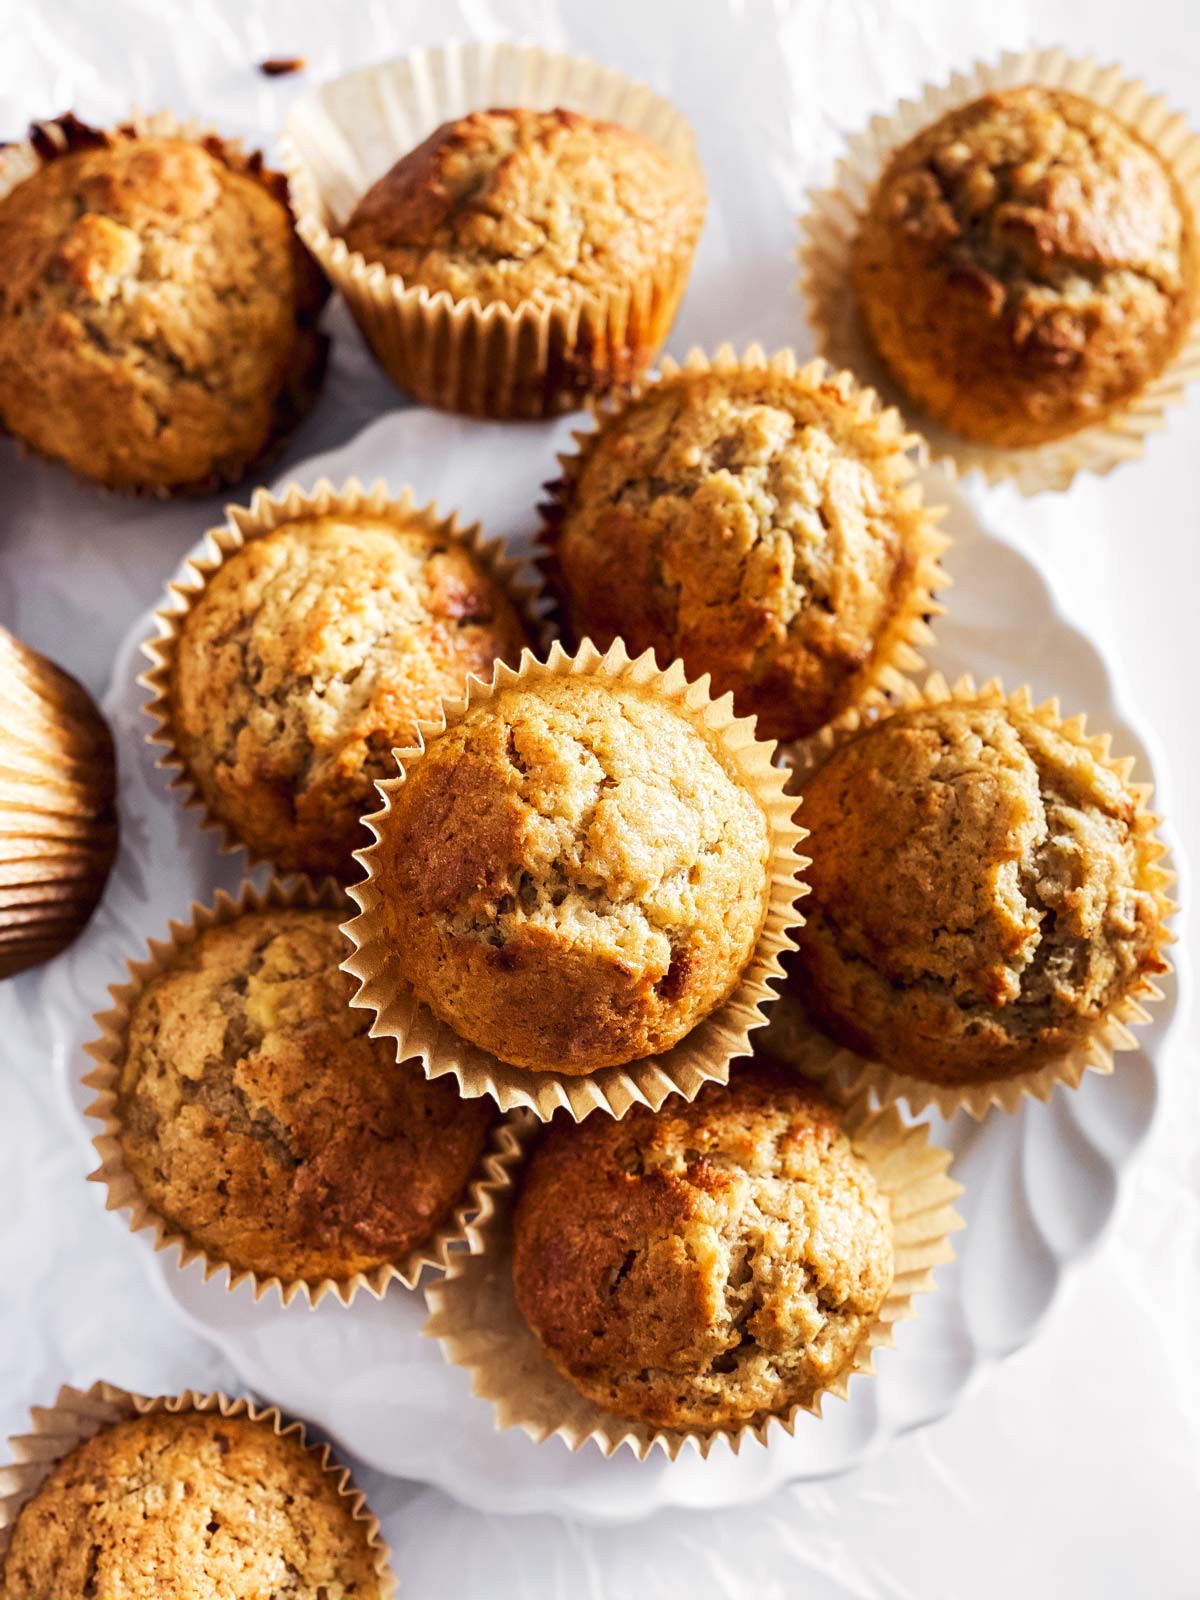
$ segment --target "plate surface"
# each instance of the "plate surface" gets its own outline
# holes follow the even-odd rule
[[[316,1425],[373,1467],[436,1485],[483,1511],[560,1512],[592,1520],[630,1520],[664,1506],[713,1507],[749,1501],[790,1480],[815,1480],[849,1470],[898,1435],[944,1415],[981,1371],[1030,1340],[1055,1298],[1067,1269],[1095,1244],[1112,1214],[1121,1177],[1151,1124],[1178,995],[1173,974],[1136,1051],[1121,1056],[1112,1078],[1088,1074],[1080,1089],[984,1122],[933,1119],[935,1139],[953,1147],[967,1230],[956,1237],[958,1260],[937,1272],[938,1293],[919,1297],[916,1320],[899,1326],[896,1349],[880,1353],[877,1378],[855,1380],[848,1403],[828,1402],[823,1420],[801,1416],[794,1435],[734,1455],[722,1445],[704,1462],[687,1453],[671,1465],[656,1454],[640,1466],[625,1452],[606,1462],[590,1445],[572,1456],[557,1439],[537,1447],[520,1432],[496,1433],[489,1405],[472,1397],[465,1373],[444,1365],[437,1344],[420,1336],[424,1299],[394,1286],[381,1303],[360,1296],[354,1307],[254,1304],[246,1288],[229,1295],[220,1277],[204,1284],[199,1265],[180,1273],[172,1255],[153,1255],[146,1235],[133,1240],[159,1290],[185,1319],[226,1353],[248,1386]],[[105,707],[122,751],[122,850],[107,897],[82,940],[49,971],[44,992],[60,1078],[83,1138],[96,1130],[81,1113],[91,1094],[80,1087],[90,1014],[103,1004],[105,985],[123,975],[123,960],[219,886],[234,887],[243,875],[240,856],[223,856],[172,796],[143,741],[148,728],[135,678],[145,665],[137,647],[153,631],[147,615],[119,651]],[[971,501],[936,476],[926,486],[930,498],[950,502],[948,567],[955,584],[931,662],[951,676],[965,670],[1061,696],[1065,710],[1088,709],[1092,727],[1112,730],[1115,751],[1137,756],[1136,777],[1163,783],[1120,701],[1112,676],[1091,642],[1063,618],[1035,565],[985,527]],[[482,425],[418,410],[385,415],[344,448],[316,458],[293,476],[300,481],[386,478],[394,492],[405,485],[527,550],[540,483],[556,475],[555,451],[569,446],[570,421],[541,425]]]

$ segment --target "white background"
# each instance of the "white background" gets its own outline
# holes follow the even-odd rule
[[[953,1416],[840,1483],[780,1493],[761,1507],[714,1517],[672,1513],[618,1532],[530,1518],[484,1518],[429,1490],[372,1481],[408,1595],[448,1596],[780,1595],[862,1600],[1006,1600],[1016,1591],[1039,1597],[1194,1597],[1200,1588],[1194,1531],[1200,1506],[1200,1106],[1193,1038],[1179,1048],[1157,1127],[1126,1190],[1113,1233],[1073,1279],[1036,1341],[969,1395]],[[1188,0],[1027,5],[991,0],[839,0],[802,4],[576,0],[265,4],[258,0],[0,2],[0,137],[19,137],[28,118],[73,107],[99,120],[162,105],[266,141],[306,81],[449,36],[518,37],[592,56],[672,91],[693,120],[710,171],[738,151],[745,204],[736,239],[706,241],[671,349],[726,339],[808,347],[787,252],[806,187],[825,178],[843,135],[924,81],[1005,47],[1062,42],[1140,73],[1200,125],[1200,14]],[[233,1385],[235,1376],[152,1297],[139,1252],[81,1179],[89,1164],[50,1083],[35,979],[6,984],[0,1107],[0,1433],[22,1429],[29,1402],[49,1399],[59,1382],[109,1379],[148,1391]],[[1171,767],[1177,827],[1193,860],[1200,860],[1200,758],[1195,700],[1200,654],[1200,395],[1137,464],[1029,504],[1003,492],[985,497],[989,523],[1032,552],[1056,582],[1061,603],[1119,661],[1136,707],[1157,732]],[[116,643],[219,507],[195,503],[163,511],[98,497],[0,446],[0,619],[101,691]],[[333,312],[334,370],[319,409],[290,449],[292,461],[346,438],[397,398],[368,368],[345,317]],[[308,56],[307,77],[267,82],[252,65],[269,54]],[[755,106],[763,108],[762,149],[744,159]],[[734,277],[720,265],[732,243],[744,266]]]

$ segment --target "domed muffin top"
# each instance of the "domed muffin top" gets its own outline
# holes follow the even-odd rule
[[[269,908],[202,931],[135,1000],[120,1074],[117,1111],[123,1160],[153,1209],[216,1259],[284,1281],[342,1279],[403,1258],[435,1233],[458,1201],[481,1155],[491,1116],[486,1102],[462,1100],[449,1082],[429,1082],[413,1064],[397,1065],[390,1042],[368,1038],[369,1016],[349,1006],[354,982],[338,968],[348,948],[338,926],[344,915],[331,910]]]
[[[435,740],[392,794],[392,812],[383,818],[375,871],[392,948],[418,996],[461,1035],[515,1066],[575,1073],[628,1062],[668,1048],[730,995],[753,952],[766,917],[771,830],[764,809],[730,760],[679,709],[646,689],[565,675],[513,686],[473,709]]]
[[[924,576],[917,573],[928,537],[900,434],[884,429],[835,383],[774,369],[745,367],[728,370],[679,371],[654,384],[584,441],[577,471],[570,471],[546,534],[552,570],[574,633],[604,645],[621,636],[633,652],[652,647],[664,661],[680,656],[692,677],[711,672],[715,694],[732,691],[739,714],[756,714],[761,738],[802,738],[831,719],[870,682],[912,624],[898,619]]]
[[[621,291],[699,232],[706,200],[698,180],[651,141],[631,129],[564,110],[500,109],[476,112],[442,126],[398,162],[362,197],[343,233],[349,247],[415,286],[515,308],[524,302]]]
[[[895,374],[930,410],[964,433],[1003,445],[1036,443],[1095,421],[1142,386],[1170,357],[1195,307],[1194,221],[1178,185],[1155,150],[1104,108],[1067,91],[1027,86],[989,94],[944,116],[895,153],[876,189],[856,248],[855,281],[872,334]]]
[[[758,1423],[810,1400],[850,1368],[891,1285],[894,1257],[889,1207],[868,1167],[840,1129],[836,1108],[791,1070],[760,1058],[734,1068],[729,1086],[706,1085],[690,1105],[672,1099],[657,1115],[637,1106],[619,1121],[595,1116],[578,1125],[555,1122],[541,1138],[524,1177],[514,1222],[514,1284],[518,1305],[549,1358],[583,1393],[607,1410],[664,1426],[707,1430]]]
[[[497,657],[515,661],[528,639],[512,598],[465,543],[417,523],[380,516],[333,514],[299,519],[247,543],[216,571],[182,624],[170,674],[171,732],[209,808],[257,851],[288,870],[353,874],[352,850],[370,842],[359,817],[376,808],[375,779],[394,772],[391,750],[415,741],[418,720],[435,717],[443,698],[462,694],[469,673],[489,679]]]
[[[803,809],[813,860],[798,969],[802,991],[837,1037],[921,1076],[966,1082],[974,1073],[1027,1067],[1107,1011],[1148,971],[1160,970],[1158,906],[1147,879],[1150,839],[1136,824],[1137,799],[1089,746],[1032,714],[970,700],[901,710],[857,734],[803,782]]]
[[[183,1412],[150,1414],[112,1423],[59,1461],[18,1515],[0,1572],[5,1600],[42,1600],[94,1594],[144,1600],[167,1594],[182,1600],[286,1594],[300,1600],[376,1600],[382,1589],[364,1522],[356,1520],[335,1479],[293,1433],[281,1438],[267,1420]]]

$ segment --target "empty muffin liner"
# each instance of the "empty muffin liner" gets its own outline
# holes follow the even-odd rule
[[[101,896],[116,853],[118,837],[115,752],[106,722],[89,695],[75,680],[0,627],[0,979],[49,959],[69,944],[85,926]]]
[[[131,1233],[151,1230],[154,1251],[175,1251],[180,1272],[200,1260],[205,1281],[225,1273],[225,1288],[231,1292],[248,1280],[256,1302],[274,1291],[285,1307],[300,1295],[314,1308],[329,1294],[347,1306],[361,1290],[379,1299],[394,1280],[413,1290],[427,1271],[444,1271],[453,1251],[465,1242],[468,1218],[489,1213],[496,1193],[510,1185],[520,1146],[511,1125],[500,1119],[492,1129],[478,1167],[448,1219],[423,1243],[399,1260],[337,1279],[289,1280],[240,1267],[190,1240],[184,1231],[155,1210],[126,1166],[120,1140],[121,1122],[118,1093],[132,1011],[141,992],[207,929],[229,923],[247,913],[269,908],[307,908],[348,909],[345,894],[331,879],[317,885],[300,878],[272,881],[263,892],[244,882],[236,899],[219,890],[212,906],[192,905],[188,922],[171,922],[167,940],[149,940],[146,959],[127,962],[128,982],[109,987],[114,1007],[94,1017],[101,1034],[86,1050],[96,1065],[82,1082],[97,1093],[86,1113],[102,1123],[102,1131],[92,1140],[101,1161],[89,1180],[103,1184],[107,1192],[106,1209],[126,1212]]]
[[[838,366],[849,367],[875,388],[886,402],[901,405],[924,434],[934,457],[953,472],[980,472],[989,483],[1012,481],[1022,494],[1065,489],[1081,470],[1101,474],[1142,454],[1146,435],[1165,427],[1167,408],[1185,399],[1187,384],[1200,376],[1200,318],[1194,318],[1171,362],[1117,411],[1079,431],[1037,446],[1005,448],[966,439],[925,414],[897,383],[870,343],[851,285],[852,248],[873,189],[894,152],[941,116],[990,92],[1031,84],[1073,92],[1105,108],[1156,150],[1173,173],[1190,206],[1194,224],[1200,227],[1200,138],[1190,132],[1184,118],[1115,66],[1104,67],[1090,57],[1076,58],[1057,48],[1004,53],[996,63],[978,63],[941,85],[927,85],[915,100],[902,100],[892,114],[873,117],[866,130],[850,139],[829,187],[809,192],[809,207],[801,219],[800,286],[821,353]]]
[[[379,1522],[367,1506],[364,1494],[355,1487],[349,1469],[336,1463],[329,1445],[309,1442],[303,1422],[286,1420],[277,1408],[260,1406],[245,1398],[187,1390],[176,1396],[145,1397],[100,1380],[86,1390],[62,1386],[53,1405],[32,1407],[30,1431],[9,1439],[12,1462],[0,1468],[0,1570],[10,1541],[12,1529],[24,1504],[36,1493],[58,1463],[76,1447],[113,1424],[135,1417],[166,1412],[173,1414],[218,1412],[224,1417],[268,1423],[278,1437],[296,1436],[334,1481],[338,1494],[349,1501],[354,1521],[362,1524],[379,1578],[379,1600],[388,1600],[397,1592],[389,1548],[382,1538]]]
[[[760,344],[751,344],[741,356],[727,343],[711,355],[693,348],[682,365],[665,356],[659,366],[663,381],[682,371],[688,373],[757,370],[791,376],[813,387],[832,388],[852,407],[855,423],[894,446],[896,502],[911,570],[910,587],[882,632],[876,655],[854,697],[856,703],[872,704],[884,700],[926,665],[920,651],[935,642],[930,622],[946,610],[938,597],[952,583],[939,561],[951,541],[939,526],[946,508],[925,506],[915,464],[926,456],[924,441],[908,429],[895,407],[884,408],[874,390],[861,387],[850,372],[835,372],[824,359],[815,359],[801,366],[789,348],[768,357]],[[549,498],[541,509],[543,565],[551,593],[558,587],[555,548],[579,479],[586,467],[602,426],[622,408],[619,402],[609,401],[595,408],[594,427],[574,432],[575,452],[559,454],[560,478],[546,486]],[[634,385],[631,400],[646,392],[657,379]]]
[[[772,1014],[764,1047],[834,1092],[850,1096],[869,1092],[883,1105],[902,1099],[915,1115],[932,1106],[946,1118],[961,1109],[980,1120],[993,1105],[1009,1113],[1017,1110],[1026,1095],[1045,1102],[1057,1083],[1076,1088],[1087,1070],[1109,1075],[1114,1069],[1114,1052],[1138,1048],[1129,1025],[1149,1021],[1143,1003],[1162,999],[1162,992],[1150,976],[1143,976],[1128,995],[1096,1022],[1090,1034],[1062,1054],[1023,1073],[961,1085],[931,1084],[835,1043],[808,1021],[801,1000],[787,983]],[[955,699],[1010,709],[1083,742],[1097,762],[1116,775],[1136,802],[1134,833],[1140,845],[1146,881],[1142,886],[1153,894],[1160,914],[1156,955],[1170,972],[1164,948],[1175,939],[1165,923],[1177,907],[1168,895],[1175,873],[1159,864],[1167,849],[1155,832],[1161,818],[1148,808],[1153,786],[1129,782],[1134,758],[1115,758],[1110,753],[1111,736],[1085,733],[1085,716],[1063,717],[1056,699],[1037,704],[1027,686],[1008,694],[995,679],[978,686],[966,675],[951,685],[939,674],[932,675],[920,689],[910,683],[901,708],[942,704]],[[796,785],[869,720],[886,719],[887,712],[851,710],[812,741],[794,767]]]
[[[208,531],[199,549],[190,554],[167,585],[165,602],[154,613],[155,633],[140,648],[152,665],[137,681],[152,694],[144,709],[155,725],[147,740],[163,749],[157,765],[170,771],[169,788],[178,791],[185,807],[199,811],[200,827],[217,831],[223,854],[241,850],[251,867],[268,859],[238,838],[230,824],[211,811],[177,743],[172,724],[171,677],[178,644],[190,612],[217,571],[247,544],[297,519],[322,516],[374,516],[421,528],[440,538],[461,542],[513,602],[534,641],[544,645],[548,638],[540,578],[532,563],[508,556],[503,540],[486,538],[479,523],[462,527],[454,513],[442,516],[433,502],[419,508],[408,487],[395,498],[382,480],[367,488],[354,478],[337,487],[324,478],[307,491],[293,484],[276,495],[262,488],[255,492],[248,507],[228,506],[225,523]]]
[[[180,139],[199,144],[231,170],[254,179],[291,212],[288,184],[283,176],[266,167],[261,151],[247,152],[239,139],[227,139],[193,119],[181,120],[166,111],[145,115],[135,111],[122,123],[101,130],[84,123],[72,113],[31,124],[27,138],[0,149],[0,200],[43,166],[67,154],[122,139],[147,137]],[[213,493],[239,482],[252,467],[261,468],[280,452],[313,405],[323,381],[329,340],[315,330],[328,290],[308,251],[296,242],[310,283],[301,286],[297,311],[298,337],[293,363],[278,398],[271,436],[255,459],[218,465],[200,481],[171,488],[160,486],[116,489],[99,484],[56,458],[46,457],[92,488],[116,495],[164,499]],[[22,454],[38,457],[41,453],[18,437],[16,442]]]
[[[546,1121],[562,1106],[578,1121],[597,1109],[619,1117],[638,1102],[657,1110],[675,1092],[691,1100],[705,1081],[727,1082],[730,1062],[748,1053],[750,1033],[765,1022],[765,1009],[777,996],[767,979],[782,977],[781,954],[793,945],[789,930],[803,920],[793,905],[805,891],[796,875],[808,862],[795,852],[805,833],[793,820],[795,802],[785,794],[785,775],[771,763],[775,745],[755,740],[753,719],[735,717],[731,696],[710,699],[707,678],[689,684],[680,661],[661,672],[651,651],[632,660],[619,639],[603,654],[588,640],[571,656],[556,642],[543,662],[526,650],[517,671],[499,662],[490,684],[471,678],[464,698],[444,702],[440,720],[422,724],[420,745],[395,752],[401,775],[377,783],[383,808],[363,818],[377,842],[356,853],[367,875],[347,890],[361,910],[344,928],[356,950],[343,967],[360,981],[354,1004],[376,1012],[372,1032],[394,1038],[398,1060],[416,1056],[430,1078],[452,1073],[465,1096],[491,1095],[505,1112],[526,1106]],[[767,914],[758,944],[730,999],[701,1022],[667,1053],[577,1076],[514,1067],[462,1039],[413,994],[390,947],[376,871],[379,843],[396,793],[432,739],[460,721],[467,712],[517,684],[532,685],[556,677],[583,677],[650,690],[689,721],[756,797],[767,817],[772,837]]]
[[[670,104],[614,70],[528,45],[473,41],[420,50],[403,59],[358,70],[317,89],[294,103],[279,147],[300,235],[345,298],[375,356],[395,383],[424,403],[472,415],[513,418],[545,416],[577,407],[586,394],[625,384],[653,358],[669,330],[685,288],[705,211],[705,187],[690,126]],[[339,235],[361,196],[399,158],[417,146],[438,126],[472,111],[505,108],[567,109],[622,125],[641,134],[695,177],[695,224],[654,271],[610,294],[578,292],[569,299],[540,298],[514,308],[414,286],[350,249]]]
[[[950,1153],[929,1143],[927,1124],[907,1125],[894,1107],[872,1112],[864,1095],[844,1107],[841,1124],[889,1200],[893,1224],[894,1274],[892,1285],[849,1369],[810,1401],[753,1425],[713,1430],[663,1428],[618,1416],[585,1397],[552,1364],[517,1307],[512,1280],[512,1211],[515,1189],[501,1195],[492,1214],[469,1229],[470,1253],[457,1255],[444,1278],[426,1289],[430,1315],[423,1332],[439,1340],[446,1360],[471,1372],[473,1394],[493,1404],[497,1429],[519,1427],[537,1443],[556,1435],[573,1451],[593,1439],[606,1457],[626,1445],[640,1461],[657,1446],[673,1461],[689,1443],[705,1458],[720,1439],[736,1454],[748,1439],[767,1444],[772,1427],[791,1434],[802,1411],[819,1417],[826,1396],[847,1399],[850,1379],[856,1373],[873,1373],[876,1350],[894,1345],[893,1324],[914,1315],[914,1296],[934,1289],[933,1267],[954,1259],[949,1235],[964,1226],[952,1204],[963,1188],[949,1176]]]

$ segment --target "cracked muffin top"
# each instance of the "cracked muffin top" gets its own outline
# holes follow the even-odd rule
[[[450,1081],[429,1082],[414,1064],[397,1065],[390,1041],[369,1039],[370,1014],[349,1008],[355,982],[338,968],[346,952],[338,911],[277,908],[248,914],[200,933],[134,1001],[118,1089],[119,1138],[125,1163],[152,1209],[214,1258],[285,1282],[341,1279],[402,1259],[432,1236],[452,1212],[480,1159],[490,1122],[487,1102],[461,1100]]]
[[[855,249],[853,279],[870,335],[898,382],[935,416],[963,435],[1000,446],[1032,446],[1095,422],[1127,401],[1165,366],[1180,342],[1195,309],[1195,224],[1178,182],[1156,151],[1102,107],[1068,92],[1029,86],[988,95],[941,118],[894,154],[872,197]]]
[[[418,720],[436,717],[443,699],[463,693],[468,673],[489,679],[497,657],[515,663],[528,637],[511,598],[465,542],[427,525],[380,516],[331,514],[289,522],[267,535],[251,539],[216,571],[183,622],[170,671],[171,733],[208,808],[251,848],[283,869],[353,876],[352,851],[371,842],[360,817],[378,808],[374,779],[395,774],[392,749],[415,741]]]
[[[176,1600],[242,1600],[269,1594],[294,1600],[378,1600],[382,1587],[364,1521],[354,1519],[349,1498],[338,1492],[338,1480],[293,1433],[280,1438],[268,1420],[187,1412],[136,1417],[111,1424],[66,1454],[19,1512],[6,1556],[0,1562],[0,1593],[9,1600],[80,1600],[89,1595],[141,1600],[169,1594]]]
[[[1150,974],[1161,971],[1160,913],[1149,870],[1158,853],[1150,819],[1120,777],[1069,729],[995,703],[961,700],[900,711],[853,737],[803,782],[803,813],[813,860],[794,976],[800,997],[814,1020],[843,1044],[925,1081],[956,1084],[1015,1075],[1063,1052],[1102,1020]]]
[[[650,691],[602,680],[563,676],[514,686],[475,708],[434,741],[394,791],[374,864],[386,932],[401,969],[420,999],[459,1035],[516,1067],[576,1074],[625,1063],[668,1049],[728,998],[753,954],[766,917],[772,837],[767,815],[734,766],[682,713]]]
[[[526,1170],[515,1213],[513,1272],[516,1302],[550,1360],[582,1393],[609,1412],[663,1426],[708,1430],[753,1425],[806,1404],[853,1366],[893,1280],[893,1244],[889,1203],[841,1130],[836,1109],[799,1075],[762,1057],[734,1068],[729,1087],[707,1084],[690,1105],[672,1099],[657,1115],[638,1105],[619,1121],[597,1116],[575,1125],[556,1120],[543,1135]]]
[[[690,252],[703,220],[705,197],[697,179],[650,141],[631,129],[564,110],[501,109],[475,112],[442,126],[391,168],[361,199],[343,233],[349,247],[415,286],[515,308],[525,302],[621,292],[684,249]]]
[[[833,384],[765,368],[677,372],[651,386],[586,439],[547,518],[548,565],[574,634],[605,646],[622,636],[633,655],[652,647],[662,663],[681,657],[691,678],[711,673],[714,695],[732,690],[739,715],[756,715],[760,738],[799,739],[825,724],[875,680],[911,630],[923,579],[918,573],[928,523],[901,444]]]
[[[110,488],[159,492],[214,488],[235,478],[307,409],[319,378],[323,348],[315,327],[322,297],[320,276],[296,238],[281,181],[221,142],[138,136],[127,130],[101,133],[64,118],[65,152],[41,135],[42,166],[0,200],[0,422],[28,445]]]

